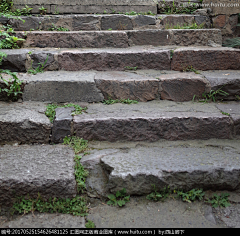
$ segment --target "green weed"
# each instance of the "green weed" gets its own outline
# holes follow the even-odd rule
[[[93,222],[90,220],[88,220],[88,221],[85,225],[86,228],[95,228],[95,226],[94,222]]]
[[[60,27],[62,26],[58,27],[56,27],[52,22],[52,27],[47,30],[50,31],[69,31],[69,29],[68,28]]]
[[[0,31],[0,38],[3,38],[0,41],[0,49],[14,49],[19,48],[18,43],[22,42],[20,41],[25,41],[25,39],[19,38],[13,35],[8,34],[10,33],[14,33],[13,29],[9,29],[5,32],[6,31]],[[10,32],[11,31],[13,32]]]
[[[40,13],[41,15],[45,15],[47,11],[47,9],[42,6],[43,7],[39,8]]]
[[[103,100],[103,104],[108,105],[114,104],[116,103],[131,104],[137,104],[138,102],[139,101],[127,99],[120,99],[120,100],[118,99],[114,100],[110,98],[107,100]]]
[[[130,201],[130,196],[126,196],[126,189],[124,188],[121,190],[116,192],[116,195],[111,194],[107,196],[110,200],[106,203],[109,205],[117,206],[118,205],[120,207],[124,206],[126,203]]]
[[[214,195],[210,200],[209,198],[206,202],[211,204],[212,206],[212,207],[216,208],[217,207],[226,207],[232,205],[229,202],[228,198],[229,194],[227,193],[221,193],[221,195],[220,196],[216,194],[214,194]]]
[[[191,203],[191,202],[196,200],[197,199],[202,200],[205,194],[202,189],[193,189],[187,192],[183,192],[182,190],[174,190],[174,193],[178,193],[176,194],[184,201]]]
[[[63,144],[67,145],[74,149],[75,154],[78,154],[83,152],[87,150],[88,148],[88,141],[78,137],[73,136],[71,137],[65,137],[63,140]]]
[[[185,67],[181,70],[184,72],[194,72],[195,74],[199,74],[201,73],[194,68],[192,67],[194,66],[189,66],[189,65]]]
[[[161,190],[158,193],[155,186],[156,185],[152,185],[153,189],[153,192],[151,194],[147,195],[146,199],[154,201],[158,201],[162,200],[162,201],[168,197],[169,195],[170,193],[171,195],[171,191],[169,187],[165,187]]]
[[[53,122],[56,114],[55,110],[56,108],[65,107],[74,107],[75,109],[76,110],[71,113],[72,116],[80,114],[83,114],[81,113],[87,110],[87,107],[83,108],[81,106],[74,104],[70,103],[70,104],[61,105],[53,104],[48,104],[46,109],[46,113],[45,111],[46,116],[50,119],[50,122]]]
[[[203,29],[204,27],[204,23],[203,23],[199,25],[198,25],[195,23],[190,24],[186,24],[186,23],[182,25],[179,24],[175,25],[171,25],[173,24],[169,25],[168,23],[165,25],[165,29]]]
[[[240,37],[236,37],[236,38],[227,39],[224,41],[222,46],[225,47],[240,48]]]
[[[230,114],[225,112],[220,112],[224,115],[230,116]]]
[[[208,93],[203,93],[202,96],[202,100],[199,100],[199,102],[203,102],[205,103],[209,101],[211,101],[216,102],[217,100],[217,96],[219,95],[226,96],[230,95],[228,93],[222,90],[221,91],[222,86],[220,89],[216,90],[217,91],[212,90]]]
[[[125,69],[129,70],[133,70],[136,71],[138,67],[137,66],[135,67],[125,66]]]
[[[36,75],[38,73],[43,73],[44,69],[45,66],[48,60],[49,54],[48,54],[46,59],[44,63],[37,63],[40,65],[35,69],[34,70],[31,64],[31,67],[27,72],[30,74]],[[33,64],[33,61],[32,62]]]
[[[13,214],[16,212],[25,214],[30,212],[34,212],[35,210],[40,212],[55,213],[70,214],[82,216],[86,216],[87,214],[87,208],[85,199],[81,197],[76,197],[72,199],[66,198],[68,199],[64,199],[50,198],[48,200],[44,200],[38,193],[38,197],[35,199],[31,198],[28,196],[27,198],[23,197],[17,197],[15,202],[12,207],[11,212]]]

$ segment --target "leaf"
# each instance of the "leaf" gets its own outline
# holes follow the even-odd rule
[[[117,199],[116,198],[113,194],[109,194],[111,195],[108,195],[108,198],[113,201]]]

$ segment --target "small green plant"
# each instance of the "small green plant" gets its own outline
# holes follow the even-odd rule
[[[164,25],[165,29],[203,29],[204,27],[204,23],[203,23],[199,25],[195,24],[197,23],[188,24],[186,23],[182,25],[179,24],[175,25],[170,24],[166,23],[165,27]]]
[[[112,28],[109,28],[108,31],[112,31]]]
[[[182,69],[183,72],[194,72],[196,74],[200,74],[200,72],[196,70],[193,66],[189,66],[189,65]]]
[[[34,212],[35,210],[40,212],[55,213],[70,214],[82,216],[86,216],[87,214],[87,208],[85,199],[81,197],[77,196],[75,198],[69,199],[70,198],[65,199],[49,198],[48,200],[44,200],[41,196],[39,193],[36,199],[28,197],[27,195],[26,199],[25,197],[17,197],[13,206],[11,210],[12,215],[16,212],[25,214],[30,212]]]
[[[39,8],[40,13],[41,15],[45,15],[47,11],[47,9],[42,6],[43,7]]]
[[[78,154],[83,152],[87,150],[88,150],[88,141],[78,137],[73,136],[71,137],[65,137],[63,140],[63,144],[67,145],[74,149],[75,154]]]
[[[227,39],[224,41],[222,46],[225,47],[240,48],[240,37],[236,37],[236,38]]]
[[[216,91],[212,90],[208,93],[203,93],[202,96],[202,100],[198,100],[201,102],[204,102],[205,103],[209,101],[211,101],[216,102],[217,100],[217,96],[222,95],[222,96],[226,96],[230,95],[226,92],[222,90],[221,91],[222,87],[221,86],[221,88],[217,90]]]
[[[172,59],[174,52],[174,50],[170,50],[170,59]]]
[[[171,195],[171,191],[169,187],[165,187],[161,190],[158,193],[155,186],[156,185],[152,185],[153,189],[153,192],[148,195],[147,195],[146,199],[154,201],[158,201],[162,200],[162,201],[168,197],[169,195],[170,193]]]
[[[70,104],[61,105],[53,104],[49,104],[48,103],[47,108],[45,113],[46,115],[50,120],[50,122],[54,122],[53,121],[55,117],[56,112],[55,111],[56,108],[65,107],[74,107],[75,109],[76,110],[71,113],[72,116],[80,114],[83,114],[81,113],[87,110],[87,107],[83,108],[81,106],[74,104],[70,103]]]
[[[236,100],[240,100],[240,96],[236,95]]]
[[[191,202],[196,200],[197,199],[202,200],[205,194],[202,189],[193,189],[187,192],[185,192],[181,190],[174,190],[174,193],[178,193],[176,194],[184,201],[191,203]]]
[[[111,194],[107,196],[110,200],[106,203],[109,205],[117,206],[118,205],[120,207],[125,206],[123,205],[127,204],[125,203],[130,201],[130,196],[126,196],[126,189],[124,188],[121,190],[116,192],[116,195]]]
[[[138,67],[138,66],[135,67],[125,66],[125,69],[129,70],[133,70],[136,71]]]
[[[225,112],[220,112],[224,115],[230,116],[230,114]]]
[[[120,100],[118,99],[114,100],[110,98],[107,100],[103,100],[103,104],[108,105],[114,104],[116,103],[131,104],[137,104],[138,102],[139,101],[127,99],[120,99]]]
[[[107,14],[107,11],[105,9],[103,13],[106,14]]]
[[[214,195],[210,200],[209,198],[206,202],[211,204],[212,206],[212,207],[216,208],[217,207],[226,207],[232,205],[229,202],[228,198],[229,194],[227,193],[221,193],[221,195],[220,196],[216,194],[214,194]]]
[[[130,11],[132,12],[126,12],[125,15],[138,15],[138,13],[134,11]]]
[[[62,26],[58,27],[56,27],[52,22],[52,27],[47,30],[50,31],[69,31],[69,29],[68,28],[60,27]]]
[[[89,221],[85,224],[86,228],[95,228],[95,226],[94,222],[91,221],[91,220],[87,220]]]
[[[31,67],[28,71],[29,74],[33,74],[36,75],[38,73],[43,73],[44,69],[45,66],[48,60],[49,56],[49,54],[48,54],[46,59],[44,63],[38,63],[39,66],[35,69],[34,70],[31,64]],[[33,61],[32,62],[33,64]]]
[[[0,38],[3,38],[0,41],[0,49],[14,49],[19,48],[18,43],[22,42],[20,41],[25,41],[24,39],[16,37],[17,36],[11,35],[8,33],[9,32],[12,30],[13,32],[11,32],[11,33],[15,32],[13,30],[14,29],[8,29],[7,31],[8,32],[1,31],[0,32]]]

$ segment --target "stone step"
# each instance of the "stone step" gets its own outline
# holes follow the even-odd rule
[[[58,15],[36,16],[21,16],[24,22],[20,20],[0,17],[0,23],[6,25],[11,25],[15,31],[28,31],[37,30],[46,31],[50,30],[54,28],[56,29],[62,27],[71,31],[91,31],[110,30],[108,29],[117,30],[129,30],[152,29],[166,29],[173,28],[177,26],[190,25],[194,23],[198,25],[202,24],[204,28],[210,28],[210,20],[207,16],[197,15],[153,15],[155,16],[147,15],[141,15],[105,14],[101,15],[93,14],[80,14],[75,15]]]
[[[144,30],[122,31],[83,31],[79,32],[73,31],[69,32],[45,31],[20,32],[16,32],[17,36],[26,39],[23,43],[22,47],[26,48],[30,47],[49,48],[103,48],[107,47],[118,48],[126,48],[130,46],[146,45],[161,46],[173,45],[184,46],[208,46],[214,44],[221,46],[222,44],[222,40],[221,31],[216,29],[181,29],[175,29],[171,30]]]
[[[105,105],[101,103],[91,104],[81,103],[80,106],[87,107],[87,111],[80,115],[72,116],[73,108],[58,108],[54,122],[51,124],[49,120],[45,115],[46,107],[47,103],[32,102],[12,103],[0,102],[0,107],[1,111],[0,118],[0,144],[7,144],[18,143],[22,144],[41,143],[47,144],[50,142],[57,143],[61,142],[65,136],[74,135],[88,140],[111,141],[109,142],[124,141],[156,141],[161,139],[172,140],[188,140],[201,139],[201,140],[214,138],[225,139],[239,138],[240,132],[240,115],[239,102],[228,102],[224,104],[209,103],[204,105],[200,103],[186,102],[181,103],[168,101],[150,101],[152,102],[133,104],[129,105],[125,104],[121,104]]]
[[[157,2],[150,0],[136,0],[132,1],[126,0],[71,0],[47,0],[49,1],[43,0],[14,0],[14,6],[16,9],[23,8],[26,4],[34,9],[30,12],[39,14],[40,12],[39,8],[43,6],[47,9],[46,14],[68,14],[73,13],[71,14],[78,13],[102,13],[105,11],[111,13],[113,10],[117,12],[126,12],[130,11],[142,12],[146,12],[150,11],[156,14],[157,12]]]
[[[9,143],[49,143],[49,137],[51,133],[51,124],[48,118],[45,116],[46,104],[40,103],[8,103],[0,102],[0,111],[1,109],[0,118],[0,144]]]
[[[135,73],[114,71],[110,72],[100,72],[96,71],[82,72],[70,72],[66,71],[46,72],[33,75],[18,73],[18,78],[23,82],[22,86],[23,90],[20,98],[24,101],[53,102],[57,103],[74,102],[100,102],[106,99],[129,99],[144,102],[161,99],[164,100],[171,100],[180,102],[192,100],[194,95],[200,98],[204,92],[209,92],[211,89],[209,81],[202,76],[192,72],[188,73],[169,71],[141,71],[141,70]],[[8,97],[6,92],[0,94],[0,100],[7,101],[13,97]],[[233,91],[237,94],[231,94],[234,100],[240,91],[238,88],[239,91]],[[2,89],[7,87],[4,82],[0,82],[0,86]],[[8,81],[9,76],[5,75],[3,78]]]
[[[64,198],[71,198],[76,196],[77,192],[74,171],[74,151],[68,147],[56,145],[52,146],[48,145],[23,145],[17,146],[5,145],[0,148],[0,204],[5,206],[13,204],[13,199],[18,196],[24,196],[28,195],[36,198],[39,192],[43,198],[53,197]],[[33,128],[31,132],[36,132]],[[15,132],[15,136],[19,135]]]
[[[44,67],[45,70],[56,70],[75,71],[88,70],[111,71],[109,70],[124,71],[128,67],[137,67],[137,69],[173,70],[177,71],[190,70],[240,70],[240,49],[236,49],[223,47],[216,48],[212,47],[189,47],[161,46],[157,47],[151,46],[135,46],[128,48],[113,48],[75,49],[58,49],[52,48],[38,49],[34,48],[28,49],[19,49],[11,50],[5,49],[1,51],[7,54],[7,58],[3,58],[2,68],[14,71],[26,72],[32,65],[34,69],[39,66],[39,63],[44,63],[48,56],[48,59]]]
[[[222,71],[201,71],[197,74],[190,72],[165,71],[151,70],[137,70],[132,72],[128,71],[123,72],[115,71],[110,72],[88,71],[73,72],[67,71],[49,71],[34,75],[19,73],[16,75],[22,82],[22,94],[19,94],[16,100],[21,98],[24,101],[51,102],[55,103],[78,102],[100,102],[109,99],[127,99],[136,100],[141,102],[145,102],[153,100],[169,100],[177,102],[191,101],[193,97],[198,98],[202,98],[202,94],[210,92],[212,90],[216,91],[220,89],[229,94],[225,96],[218,94],[215,96],[220,100],[240,100],[240,70],[232,71],[228,70]],[[6,92],[2,92],[0,95],[0,101],[10,101],[14,96],[9,97]],[[4,82],[0,80],[0,88],[7,88]],[[9,75],[3,75],[3,80],[9,80]]]
[[[219,140],[213,139],[206,142],[192,141],[187,142],[179,141],[147,143],[142,142],[134,143],[119,143],[110,145],[106,143],[99,142],[92,145],[93,148],[101,150],[92,150],[90,154],[82,157],[81,162],[90,172],[86,182],[88,193],[92,196],[106,195],[110,192],[115,193],[125,187],[128,195],[142,195],[152,193],[153,189],[152,185],[155,185],[157,191],[169,185],[171,190],[175,189],[177,190],[182,189],[186,191],[193,189],[199,189],[215,191],[216,190],[228,190],[238,192],[240,191],[240,184],[239,145],[238,141]]]

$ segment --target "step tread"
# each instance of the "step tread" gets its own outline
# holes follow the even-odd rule
[[[142,195],[152,192],[152,184],[155,184],[157,189],[163,189],[163,187],[168,186],[172,189],[181,189],[190,190],[194,188],[199,188],[215,190],[239,190],[239,173],[240,168],[239,161],[239,148],[236,141],[228,142],[228,145],[224,145],[219,141],[214,142],[210,141],[208,144],[193,142],[187,143],[174,143],[176,142],[146,144],[142,143],[136,144],[135,142],[135,147],[128,147],[126,143],[124,148],[114,149],[114,144],[112,149],[104,149],[83,157],[81,161],[84,166],[90,170],[90,177],[86,184],[93,190],[100,190],[92,180],[95,175],[91,170],[94,165],[96,171],[98,162],[108,174],[108,184],[104,186],[113,193],[125,187],[129,195]]]
[[[0,187],[0,203],[6,204],[7,201],[9,204],[14,196],[14,191],[19,196],[28,194],[37,197],[38,192],[44,197],[48,198],[51,197],[59,197],[61,198],[72,197],[77,194],[75,177],[74,172],[74,151],[68,147],[60,145],[56,145],[52,146],[48,145],[25,145],[15,146],[5,145],[0,148]]]

